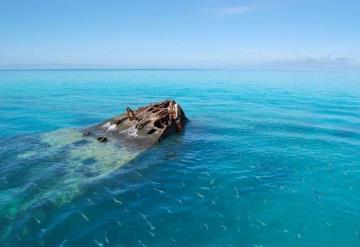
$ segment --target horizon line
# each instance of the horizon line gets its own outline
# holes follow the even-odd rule
[[[112,67],[86,68],[70,68],[72,67],[64,68],[3,68],[2,69],[0,65],[0,71],[48,71],[81,70],[85,71],[88,70],[135,70],[147,70],[151,71],[160,70],[182,70],[187,71],[185,70],[202,71],[274,71],[297,72],[325,72],[323,71],[331,72],[341,72],[356,71],[360,71],[360,68],[356,67],[342,68],[335,70],[332,68],[315,69],[293,68],[175,68],[177,67],[171,68],[153,68],[149,67],[139,68],[116,68]]]

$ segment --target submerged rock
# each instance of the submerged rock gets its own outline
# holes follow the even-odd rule
[[[105,142],[112,138],[115,138],[124,142],[124,144],[128,146],[147,147],[159,142],[169,136],[183,130],[187,119],[180,105],[173,100],[166,100],[159,103],[152,103],[146,106],[133,110],[128,107],[124,113],[111,119],[107,120],[103,123],[89,128],[84,131],[84,136],[92,136],[96,138],[101,142]]]

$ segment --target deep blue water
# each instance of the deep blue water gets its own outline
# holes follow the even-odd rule
[[[48,71],[0,71],[0,246],[360,246],[360,73],[350,72],[205,71],[188,70],[52,70]],[[181,104],[190,120],[184,133],[173,137],[144,152],[133,153],[110,143],[83,142],[79,129],[120,113],[128,106],[134,107],[172,97]]]

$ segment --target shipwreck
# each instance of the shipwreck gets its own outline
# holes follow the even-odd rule
[[[127,107],[124,113],[107,120],[101,124],[89,127],[83,132],[84,136],[87,136],[95,138],[100,142],[106,142],[112,140],[120,141],[124,146],[138,148],[146,148],[151,146],[176,133],[183,131],[187,120],[184,112],[180,105],[174,100],[166,100],[159,103],[152,103],[134,110]]]

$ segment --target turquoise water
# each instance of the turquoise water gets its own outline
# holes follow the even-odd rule
[[[145,70],[55,70],[51,71],[0,71],[0,243],[4,246],[360,246],[360,73],[247,71]],[[132,152],[113,143],[102,144],[92,141],[84,141],[80,133],[80,129],[122,112],[128,106],[134,107],[172,97],[181,104],[190,120],[184,133],[170,138],[149,150]]]

